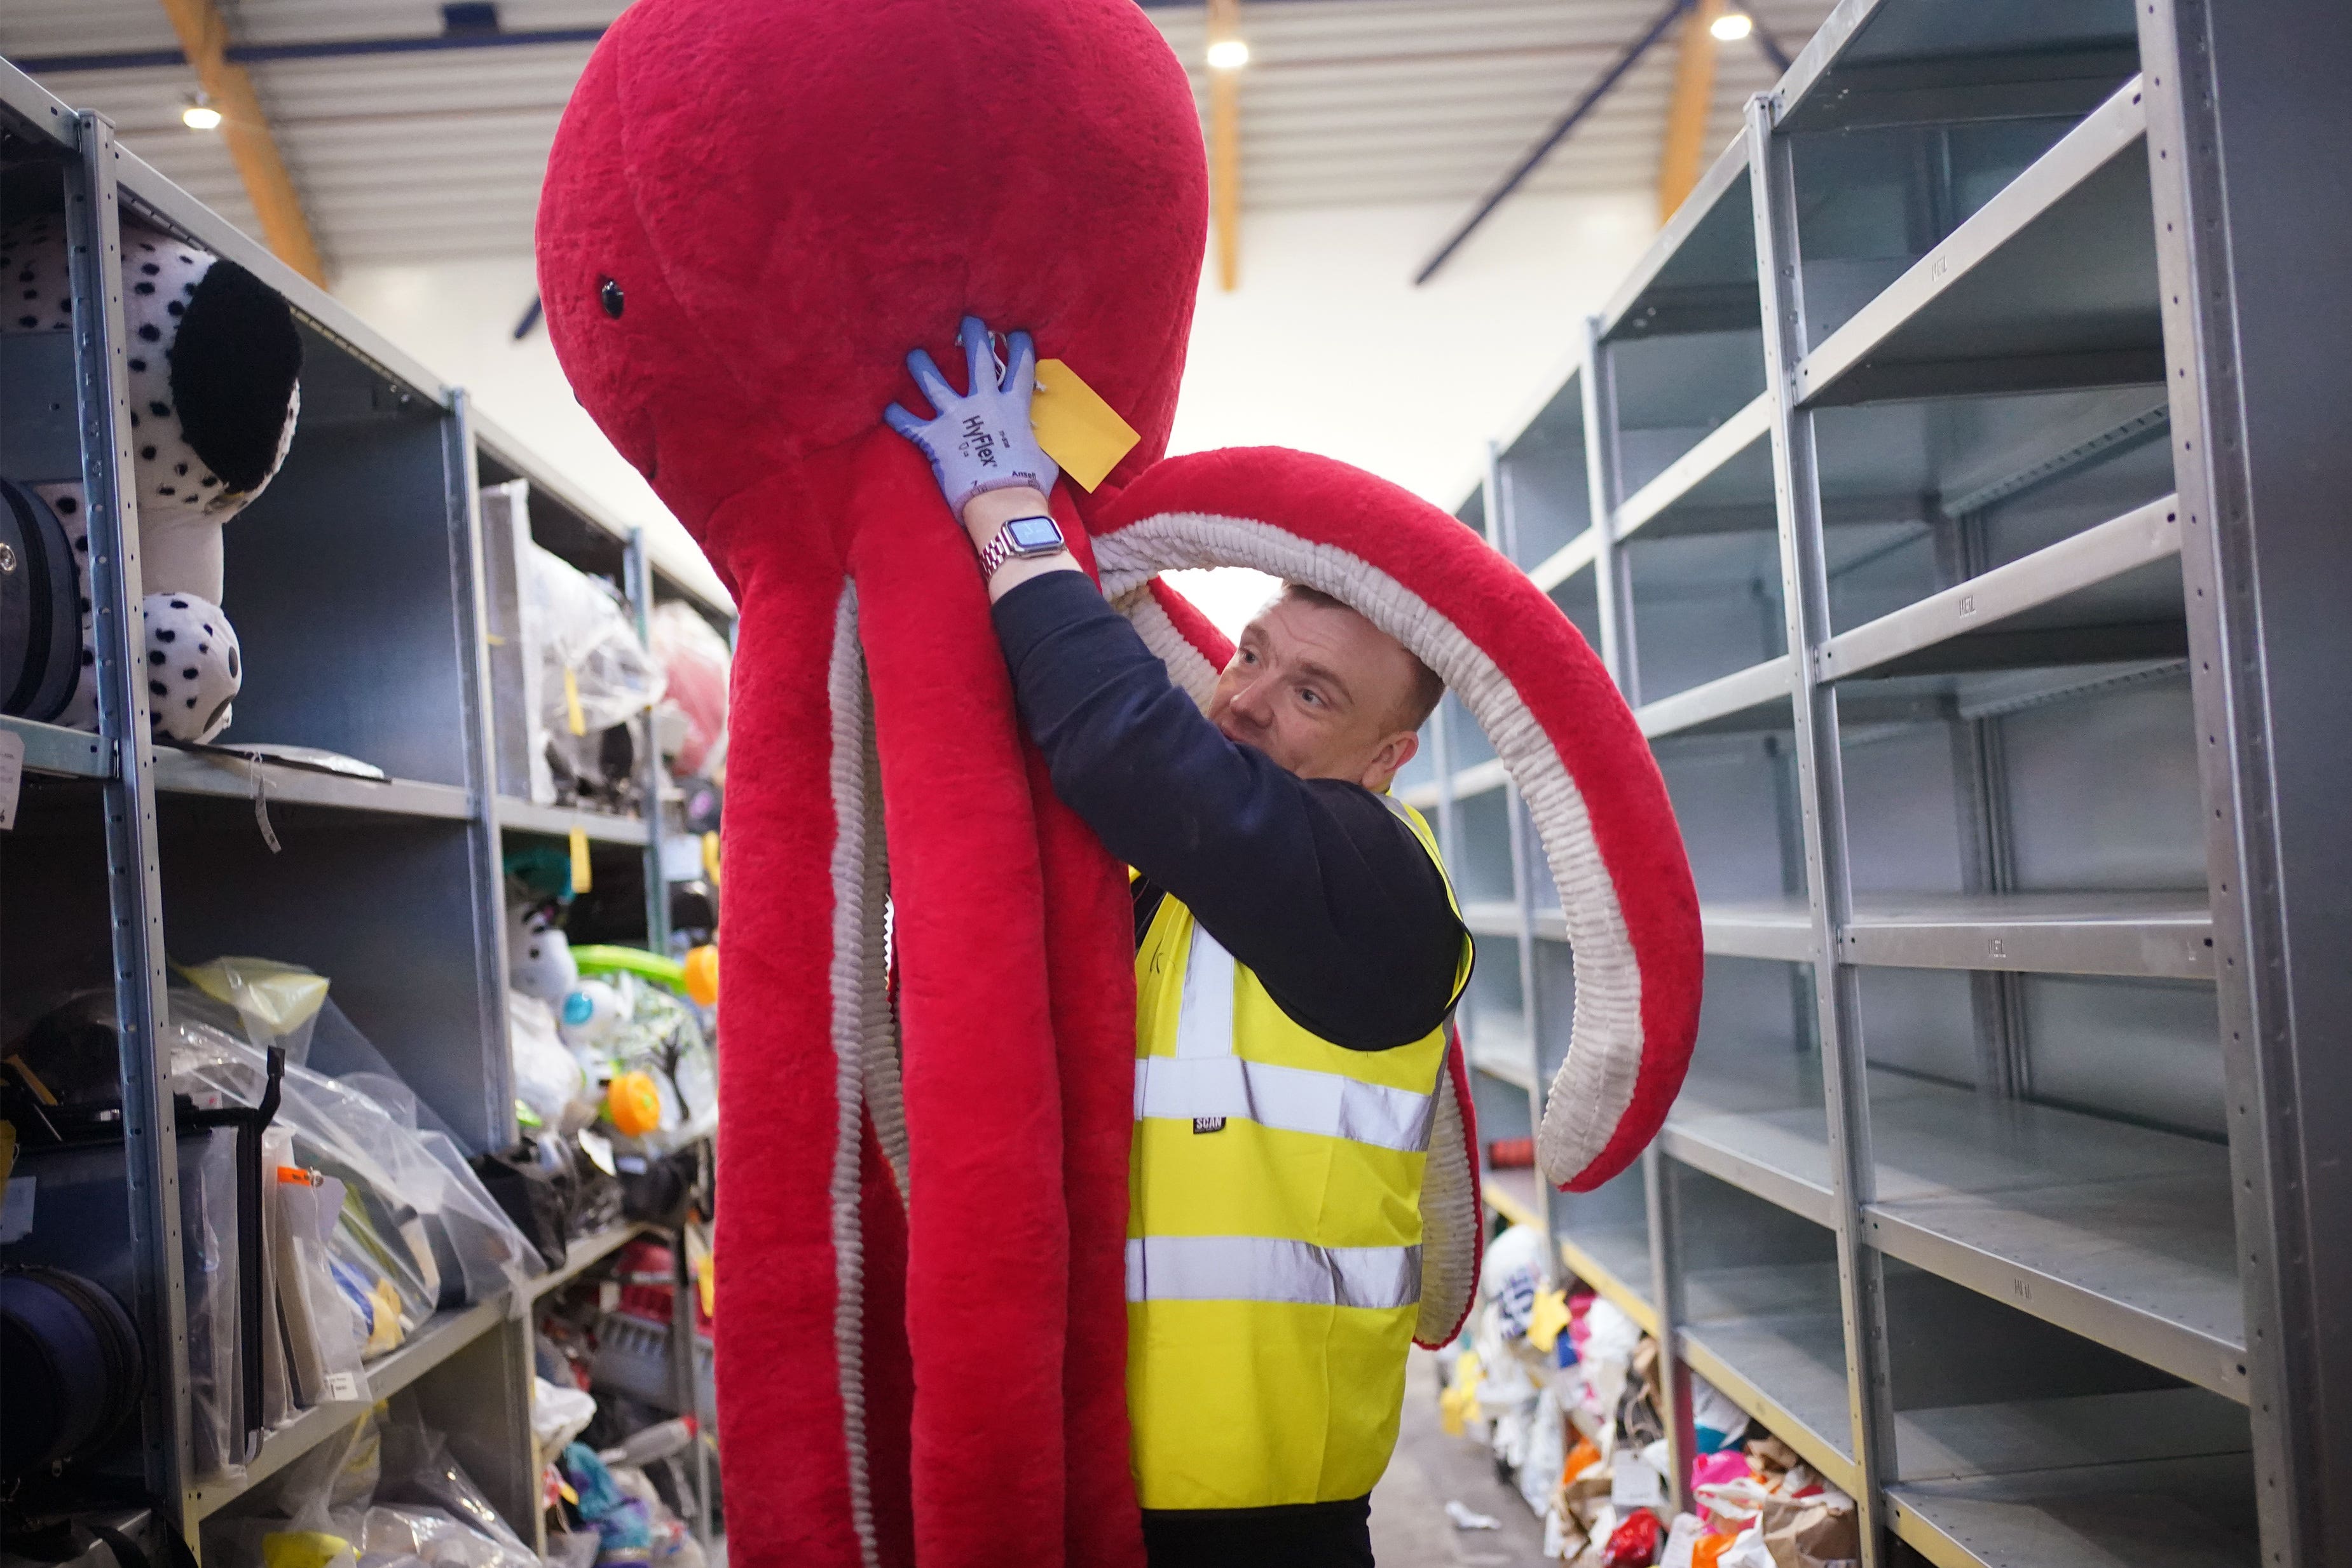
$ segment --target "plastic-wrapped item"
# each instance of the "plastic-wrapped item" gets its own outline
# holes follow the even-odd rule
[[[408,1419],[381,1426],[372,1415],[353,1424],[347,1437],[323,1444],[289,1467],[251,1511],[207,1521],[204,1531],[205,1560],[232,1568],[540,1568],[540,1558],[524,1545],[448,1452],[446,1439]]]
[[[395,1421],[383,1433],[382,1472],[374,1494],[376,1509],[397,1508],[404,1516],[436,1509],[474,1538],[459,1556],[454,1545],[436,1553],[421,1552],[429,1562],[463,1563],[465,1568],[539,1568],[539,1559],[516,1535],[449,1451],[446,1437],[413,1421]]]
[[[586,1076],[580,1062],[560,1037],[554,1013],[545,1000],[511,989],[506,992],[516,1098],[540,1126],[552,1133],[570,1132],[593,1116]]]
[[[225,1129],[184,1137],[181,1169],[184,1311],[193,1463],[196,1475],[216,1478],[236,1474],[246,1460],[247,1427],[260,1421],[260,1413],[244,1410],[238,1311],[240,1259],[236,1136]]]
[[[541,1260],[486,1191],[446,1135],[403,1124],[373,1097],[339,1081],[290,1066],[285,1075],[278,1121],[294,1134],[294,1163],[334,1176],[346,1186],[345,1200],[330,1245],[336,1260],[359,1277],[367,1301],[397,1306],[397,1333],[379,1322],[370,1354],[390,1348],[435,1311],[525,1287]],[[175,992],[171,1002],[173,1087],[198,1099],[254,1103],[263,1080],[263,1052],[205,1021],[205,1007],[193,993]]]
[[[203,994],[236,1010],[247,1040],[260,1050],[274,1044],[285,1050],[289,1064],[306,1065],[313,1027],[329,993],[330,980],[311,971],[268,959],[224,956],[205,964],[182,968],[182,975]]]
[[[534,1376],[531,1411],[533,1434],[541,1452],[559,1452],[574,1441],[595,1417],[598,1409],[593,1396],[583,1389],[562,1386],[542,1376]]]
[[[273,1128],[265,1139],[265,1171],[269,1174],[267,1222],[277,1299],[273,1308],[282,1326],[290,1401],[305,1407],[325,1403],[366,1402],[370,1393],[362,1358],[375,1329],[373,1304],[349,1291],[335,1263],[330,1240],[345,1202],[345,1187],[337,1178],[295,1166],[291,1129]]]
[[[612,586],[581,572],[541,547],[532,544],[526,551],[521,615],[526,641],[540,653],[539,698],[532,736],[534,799],[551,804],[562,793],[554,773],[541,765],[551,756],[568,777],[586,780],[607,776],[600,751],[604,733],[643,713],[662,698],[666,685],[660,669],[637,636],[626,606]]]
[[[723,769],[728,735],[728,700],[732,654],[724,637],[687,603],[673,600],[656,606],[649,619],[650,651],[662,666],[667,685],[664,706],[675,706],[686,721],[685,734],[676,750],[677,771],[682,775],[719,776]]]
[[[718,1114],[715,1064],[699,1014],[686,999],[636,974],[618,970],[600,977],[619,1000],[620,1017],[593,1037],[583,1034],[574,1049],[591,1082],[607,1084],[627,1073],[639,1072],[650,1078],[660,1104],[654,1127],[616,1140],[632,1153],[653,1155],[677,1149],[715,1131]]]

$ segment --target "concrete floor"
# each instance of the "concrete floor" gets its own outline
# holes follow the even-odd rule
[[[1515,1490],[1497,1479],[1489,1452],[1481,1442],[1444,1434],[1438,1413],[1439,1377],[1433,1354],[1416,1349],[1412,1353],[1398,1447],[1385,1476],[1372,1493],[1370,1525],[1374,1554],[1381,1568],[1543,1568],[1541,1525]],[[1457,1531],[1444,1511],[1447,1500],[1459,1500],[1471,1510],[1497,1519],[1500,1531]]]

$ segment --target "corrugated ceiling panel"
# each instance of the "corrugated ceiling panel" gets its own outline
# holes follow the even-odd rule
[[[1475,199],[1490,187],[1656,17],[1659,0],[1243,0],[1244,26],[1255,57],[1243,80],[1244,202],[1253,207]],[[337,266],[527,250],[538,187],[560,110],[589,53],[586,45],[401,53],[256,64],[253,76],[323,248]],[[242,226],[253,214],[220,138],[179,125],[194,75],[178,67],[58,75],[43,83],[66,99],[110,114],[131,148]],[[1526,183],[1529,191],[1624,191],[1652,187],[1674,65],[1671,41],[1641,62]],[[171,48],[175,41],[154,0],[7,0],[0,12],[0,54],[17,57]],[[240,41],[261,44],[436,34],[440,25],[438,0],[234,0],[227,7]],[[1738,132],[1741,102],[1778,75],[1752,43],[1723,45],[1706,142],[1710,155]],[[617,0],[501,0],[500,16],[509,31],[604,26],[621,9]],[[1754,13],[1792,54],[1830,10],[1832,0],[1755,0]],[[1150,11],[1203,93],[1203,10],[1180,5]]]

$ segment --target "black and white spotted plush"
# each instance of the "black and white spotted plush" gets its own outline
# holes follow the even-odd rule
[[[182,740],[208,740],[226,726],[240,678],[236,639],[219,606],[223,585],[222,526],[264,488],[284,460],[299,411],[300,340],[286,302],[244,268],[153,230],[126,222],[121,230],[133,464],[144,608],[152,620],[165,604],[176,634],[183,613],[218,629],[207,663],[183,663],[200,675],[165,680],[151,672],[151,722],[156,732]],[[68,331],[71,327],[71,301],[63,219],[37,213],[0,231],[0,333]],[[82,618],[82,679],[57,723],[82,728],[97,727],[85,498],[79,482],[34,483],[74,540]]]

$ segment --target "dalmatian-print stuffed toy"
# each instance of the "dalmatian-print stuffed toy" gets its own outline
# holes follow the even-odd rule
[[[258,495],[283,463],[299,409],[300,340],[286,302],[242,267],[157,231],[126,222],[121,228],[129,382],[151,724],[157,735],[190,742],[209,740],[227,727],[243,670],[236,635],[223,611],[223,525]],[[23,217],[0,235],[0,334],[69,331],[71,307],[64,221],[53,213]],[[81,616],[80,673],[72,694],[54,715],[26,715],[83,730],[98,727],[86,498],[79,481],[29,476],[28,488],[51,508],[72,547]]]
[[[557,906],[551,900],[510,900],[507,918],[510,989],[551,1004],[559,1004],[579,985],[579,971],[566,935],[558,923]]]

